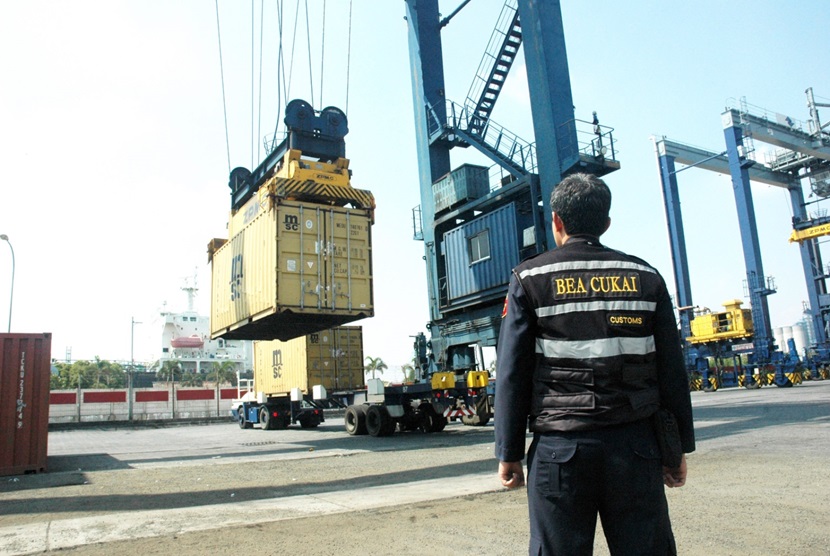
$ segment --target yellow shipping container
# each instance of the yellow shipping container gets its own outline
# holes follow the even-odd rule
[[[373,297],[371,243],[371,211],[366,210],[278,199],[271,208],[249,212],[249,221],[231,239],[222,245],[215,240],[210,247],[212,265],[211,338],[259,340],[287,340],[373,316]]]
[[[314,385],[323,385],[328,392],[347,390],[363,387],[364,378],[362,327],[337,327],[287,341],[259,341],[254,343],[254,383],[255,391],[267,396],[290,392],[291,388],[299,388],[306,394],[310,394]]]

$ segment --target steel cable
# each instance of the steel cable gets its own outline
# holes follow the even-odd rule
[[[229,175],[231,168],[229,149],[229,141],[228,130],[227,115],[223,65],[221,39],[219,13],[218,0],[215,0],[218,42],[219,52],[220,70],[223,106],[225,131],[228,168]]]

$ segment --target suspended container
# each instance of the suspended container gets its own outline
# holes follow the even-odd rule
[[[272,197],[271,206],[252,215],[250,221],[228,241],[212,240],[208,249],[212,267],[211,313],[211,338],[250,340],[289,340],[373,316],[372,246],[371,235],[372,214],[370,210],[286,200]]]
[[[46,471],[47,459],[51,349],[51,333],[30,334],[14,333],[0,333],[0,476]]]
[[[364,386],[364,373],[362,328],[358,326],[348,327],[338,327],[321,331],[287,341],[259,341],[254,343],[254,390],[266,396],[290,392],[294,388],[299,388],[306,394],[311,394],[314,386],[321,385],[329,392],[352,390]]]

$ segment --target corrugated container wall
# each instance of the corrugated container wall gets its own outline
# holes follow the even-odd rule
[[[371,216],[368,210],[282,200],[272,208],[255,213],[248,224],[212,255],[211,338],[255,340],[287,340],[373,316]]]
[[[444,234],[448,289],[448,297],[452,301],[483,292],[491,288],[505,284],[509,281],[512,269],[519,261],[519,245],[515,203],[511,203],[490,213],[481,216]]]
[[[51,348],[51,333],[32,334],[12,333],[0,333],[0,475],[11,475],[46,471],[49,406]]]
[[[254,385],[257,392],[268,394],[288,393],[292,388],[299,388],[308,394],[315,385],[321,384],[330,392],[360,388],[364,385],[362,327],[338,327],[287,341],[259,341],[254,343]]]
[[[482,197],[489,192],[489,176],[487,167],[469,164],[464,164],[441,178],[433,184],[433,193],[436,213],[446,210],[465,201]]]

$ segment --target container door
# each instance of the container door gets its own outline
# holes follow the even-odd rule
[[[329,214],[326,233],[327,242],[326,251],[329,255],[327,273],[328,282],[326,290],[328,308],[335,310],[357,312],[371,311],[373,306],[371,280],[372,280],[370,220],[364,213],[347,209],[332,209]]]
[[[302,311],[347,314],[351,312],[372,312],[370,220],[364,212],[341,208],[307,204],[286,204],[281,206],[278,227],[280,235],[280,306],[297,306]]]
[[[324,238],[325,209],[314,205],[290,204],[280,205],[277,225],[279,241],[279,292],[278,305],[282,307],[295,307],[303,311],[316,312],[324,307],[324,280],[325,272],[323,264],[324,253],[321,248]]]
[[[335,375],[334,344],[334,330],[327,329],[325,330],[308,335],[309,370],[308,383],[310,388],[317,384],[322,385],[328,390],[336,388]]]
[[[336,379],[339,389],[349,389],[361,387],[364,383],[363,376],[364,365],[362,343],[362,327],[342,327],[337,330],[336,344],[337,356],[337,362]]]

